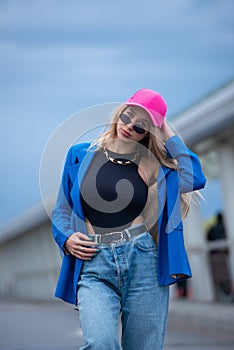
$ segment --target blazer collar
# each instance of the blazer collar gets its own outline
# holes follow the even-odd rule
[[[78,172],[78,180],[79,188],[81,188],[81,185],[85,175],[86,174],[88,169],[95,154],[96,154],[97,148],[98,147],[94,146],[88,149],[86,154],[83,158],[80,164]]]

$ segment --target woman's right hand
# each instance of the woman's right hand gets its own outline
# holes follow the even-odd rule
[[[75,232],[67,239],[64,245],[65,250],[66,250],[71,254],[77,258],[78,258],[82,260],[91,260],[91,258],[95,256],[100,250],[96,247],[94,241],[90,240],[88,236],[80,232]]]

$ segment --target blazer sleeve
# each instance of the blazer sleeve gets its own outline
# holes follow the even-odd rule
[[[203,173],[201,164],[198,156],[187,147],[182,140],[178,135],[174,135],[167,140],[165,144],[165,148],[170,156],[178,161],[179,185],[179,189],[181,193],[185,193],[190,192],[204,188],[206,181],[205,175]]]
[[[59,247],[64,251],[64,244],[68,237],[75,232],[71,228],[71,218],[73,207],[72,201],[70,195],[71,190],[72,186],[71,179],[69,175],[69,168],[73,165],[75,161],[74,156],[74,150],[72,146],[68,151],[63,172],[62,179],[59,190],[56,205],[52,212],[52,232],[55,240]]]

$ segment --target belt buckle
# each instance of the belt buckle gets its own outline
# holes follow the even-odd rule
[[[114,243],[115,243],[123,241],[124,237],[124,232],[122,231],[117,231],[115,232],[107,233],[103,235],[101,234],[97,234],[95,235],[97,245],[98,244],[102,244],[109,243],[107,244]],[[111,240],[110,242],[105,242],[105,239],[101,239],[104,238],[106,236],[110,237],[117,233],[120,234],[120,238],[118,239]]]
[[[124,238],[123,231],[115,231],[117,232],[112,232],[110,235],[118,233],[119,235],[120,233],[120,238],[112,241],[114,243],[121,242]]]

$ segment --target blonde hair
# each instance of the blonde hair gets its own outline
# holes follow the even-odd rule
[[[152,125],[150,128],[148,135],[149,135],[148,144],[147,146],[148,152],[147,151],[149,158],[151,155],[151,158],[156,157],[157,161],[162,165],[173,169],[177,169],[177,160],[170,158],[167,154],[161,134],[158,128]],[[98,149],[106,145],[107,143],[115,138],[117,134],[116,129],[116,125],[119,119],[120,113],[129,106],[122,104],[115,108],[110,117],[110,125],[109,129],[101,133],[101,134],[97,139],[93,141],[91,146],[96,145]]]
[[[147,144],[144,148],[145,152],[143,153],[148,156],[153,162],[157,161],[161,165],[176,170],[178,162],[167,154],[161,134],[159,128],[154,127],[151,122],[150,131],[149,129]],[[116,126],[120,115],[123,111],[123,110],[129,106],[122,104],[113,110],[110,116],[110,120],[106,125],[110,125],[108,130],[103,129],[100,135],[91,143],[91,148],[95,145],[99,149],[106,145],[107,143],[115,138],[117,134]],[[191,197],[191,193],[183,193],[180,195],[181,201],[181,209],[182,219],[185,219],[188,213],[190,207]]]

